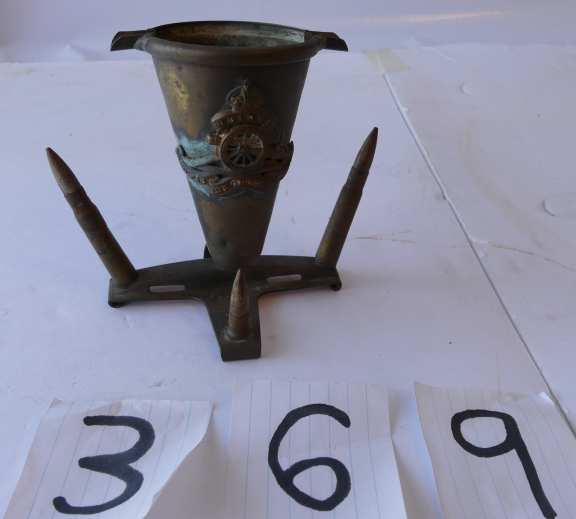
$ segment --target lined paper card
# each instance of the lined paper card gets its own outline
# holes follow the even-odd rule
[[[226,491],[225,517],[239,519],[304,519],[322,518],[345,519],[406,519],[401,489],[391,439],[386,390],[373,386],[315,382],[285,382],[262,380],[238,389],[233,402]]]
[[[576,519],[576,439],[557,408],[546,394],[532,395],[505,394],[491,391],[443,389],[416,384],[416,394],[421,423],[433,466],[441,502],[446,519],[534,519],[541,518]]]
[[[3,518],[23,468],[27,454],[33,441],[35,434],[42,417],[50,406],[52,399],[34,398],[0,392],[0,408],[3,412],[3,418],[0,428],[0,445],[4,446],[0,451],[0,505],[0,517]]]
[[[211,405],[206,402],[124,400],[116,402],[71,403],[54,402],[40,424],[15,492],[4,519],[53,519],[88,515],[110,519],[137,519],[145,516],[158,494],[190,451],[198,445],[205,435],[211,416]]]

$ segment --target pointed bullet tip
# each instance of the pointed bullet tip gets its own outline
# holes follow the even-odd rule
[[[245,305],[245,300],[246,286],[244,272],[240,267],[237,271],[233,284],[231,294],[231,304],[233,303],[237,308]]]
[[[370,144],[370,145],[375,147],[378,137],[378,127],[374,127],[370,132],[365,141],[365,144]]]
[[[48,147],[46,149],[46,154],[49,161],[52,162],[59,159],[61,160],[57,153],[52,149],[53,148]]]
[[[48,161],[55,179],[63,193],[66,195],[76,191],[81,188],[81,186],[74,174],[61,157],[52,149],[49,146],[46,150]]]
[[[248,298],[244,273],[242,269],[238,269],[233,284],[230,296],[228,323],[226,332],[229,338],[236,340],[245,339],[250,333],[249,303]]]
[[[354,163],[354,168],[364,171],[370,169],[375,153],[378,137],[378,127],[374,127],[366,138],[359,151],[357,155],[356,159]]]

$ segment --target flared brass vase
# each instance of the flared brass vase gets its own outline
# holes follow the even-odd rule
[[[261,255],[279,183],[288,170],[293,152],[291,135],[310,59],[322,49],[347,51],[346,43],[333,33],[310,31],[277,25],[248,22],[189,22],[162,26],[142,31],[119,32],[112,40],[112,50],[139,49],[152,55],[177,142],[176,152],[193,197],[206,242],[204,258],[135,270],[72,172],[57,154],[49,149],[48,158],[57,181],[73,209],[79,222],[111,275],[108,303],[116,308],[133,301],[200,299],[206,304],[224,361],[256,358],[261,355],[258,297],[268,292],[325,286],[338,290],[341,284],[336,265],[361,196],[376,148],[377,130],[373,129],[360,150],[338,200],[315,257]]]

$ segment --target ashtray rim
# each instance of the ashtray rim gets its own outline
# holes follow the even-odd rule
[[[148,52],[155,58],[177,61],[192,62],[216,66],[221,65],[262,65],[288,63],[308,60],[322,49],[348,50],[345,42],[334,33],[314,31],[283,25],[264,22],[223,20],[207,20],[182,22],[161,25],[144,31],[122,32],[117,34],[112,43],[112,50],[120,50],[128,48],[134,48]],[[241,46],[198,43],[165,37],[167,32],[185,27],[219,26],[234,26],[240,28],[253,28],[255,33],[261,29],[264,38],[267,33],[272,36],[276,30],[279,35],[283,32],[301,35],[302,41],[291,41],[288,36],[274,38],[282,42],[278,45],[269,46],[245,45]],[[130,45],[122,44],[125,38],[131,38]]]

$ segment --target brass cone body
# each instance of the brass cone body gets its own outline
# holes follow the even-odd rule
[[[272,213],[279,181],[286,173],[290,164],[293,148],[290,140],[310,58],[323,48],[346,50],[346,44],[332,33],[314,32],[276,25],[247,22],[193,22],[163,26],[148,30],[120,33],[114,38],[112,49],[138,48],[152,54],[172,126],[178,141],[177,153],[181,164],[186,173],[209,252],[217,266],[227,270],[236,270],[261,253]]]

